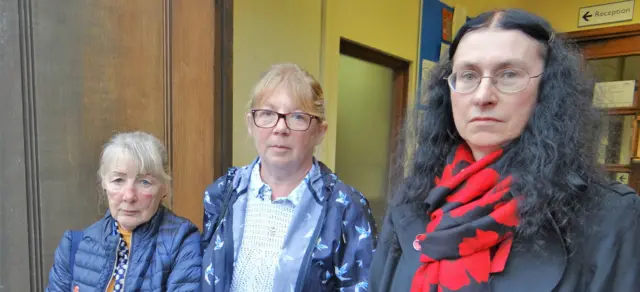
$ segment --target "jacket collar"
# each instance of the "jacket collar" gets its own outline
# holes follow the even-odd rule
[[[158,231],[161,222],[167,209],[161,204],[156,212],[149,221],[140,225],[133,230],[132,236],[136,236],[136,242],[140,242],[139,240],[145,241],[151,238],[154,238]],[[111,215],[108,209],[103,218],[104,222],[103,232],[104,238],[110,237],[115,232],[114,228],[116,220]]]
[[[337,176],[323,163],[314,157],[313,160],[314,168],[320,171],[314,171],[311,175],[308,182],[310,190],[315,200],[319,203],[323,201],[328,200],[331,195],[331,191],[337,180]],[[250,164],[240,168],[235,176],[232,184],[237,196],[241,195],[248,191],[250,181],[251,173],[255,166],[260,162],[260,158],[258,157]]]

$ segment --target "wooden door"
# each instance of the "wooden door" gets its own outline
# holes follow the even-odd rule
[[[166,203],[177,213],[201,225],[202,217],[202,190],[223,170],[223,157],[230,157],[230,148],[219,139],[230,126],[230,121],[222,122],[223,104],[230,108],[230,58],[230,45],[231,1],[188,0],[90,0],[0,0],[0,291],[42,291],[46,285],[54,251],[65,229],[82,229],[102,217],[106,208],[106,200],[98,196],[96,175],[101,147],[115,132],[137,130],[150,132],[165,142],[169,150],[173,183],[173,198]]]
[[[598,83],[595,89],[616,87],[627,93],[616,95],[610,90],[603,90],[601,96],[593,100],[606,110],[607,115],[603,125],[604,133],[600,149],[600,161],[604,166],[610,178],[629,185],[640,193],[640,153],[638,153],[638,147],[640,112],[640,101],[638,97],[638,82],[640,82],[640,25],[631,25],[618,27],[581,31],[567,34],[568,37],[574,39],[580,47]]]

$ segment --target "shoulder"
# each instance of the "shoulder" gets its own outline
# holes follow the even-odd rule
[[[212,183],[207,186],[204,192],[204,202],[205,208],[212,205],[219,206],[222,202],[222,194],[226,191],[228,187],[233,187],[238,180],[238,179],[242,174],[242,172],[246,172],[249,168],[249,166],[245,166],[243,167],[232,167],[228,169],[226,174],[222,176],[217,179]]]
[[[199,231],[196,225],[186,218],[177,215],[168,209],[165,209],[163,219],[160,224],[157,240],[163,242],[165,246],[172,247],[171,249],[182,247],[187,243],[193,243],[199,247],[200,237]]]
[[[594,209],[594,218],[596,218],[600,221],[607,221],[612,224],[622,228],[621,223],[630,224],[637,228],[637,226],[640,221],[640,196],[631,188],[625,184],[617,183],[613,183],[602,187],[601,197]],[[611,218],[608,220],[604,219],[606,218]]]
[[[622,238],[624,234],[631,232],[640,233],[640,198],[636,192],[626,185],[618,183],[614,183],[600,187],[600,198],[588,212],[583,223],[585,234],[589,242],[608,244],[607,241],[612,240],[617,241]]]
[[[102,236],[110,221],[108,216],[103,216],[101,219],[95,222],[86,228],[82,230],[81,230],[83,234],[83,239],[88,237],[99,242],[103,241],[102,240]],[[71,234],[71,230],[69,230],[69,235]]]
[[[170,210],[165,208],[162,222],[160,228],[159,227],[160,232],[172,237],[176,235],[185,234],[189,234],[194,232],[198,232],[196,225],[186,218],[177,215]]]
[[[342,181],[338,178],[336,178],[332,193],[332,197],[337,199],[338,198],[345,198],[352,204],[347,204],[353,207],[350,208],[356,208],[361,209],[368,208],[368,201],[363,194],[354,187],[347,184]]]

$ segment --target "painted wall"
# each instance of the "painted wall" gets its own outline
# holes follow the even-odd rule
[[[380,0],[307,0],[303,1],[285,0],[262,1],[258,0],[236,0],[234,4],[234,59],[233,88],[234,94],[233,117],[233,165],[248,164],[256,155],[252,141],[248,136],[244,119],[251,89],[258,79],[260,74],[271,64],[286,61],[295,62],[304,67],[322,83],[325,92],[327,116],[329,130],[322,145],[318,148],[317,157],[325,162],[329,167],[334,168],[335,160],[336,130],[338,126],[337,113],[338,80],[339,70],[339,40],[343,37],[412,62],[411,72],[416,72],[415,65],[417,59],[420,0],[400,0],[396,1]],[[412,74],[409,83],[409,92],[415,92],[415,74]]]
[[[633,19],[630,21],[601,25],[584,27],[578,28],[578,13],[580,8],[590,6],[615,2],[620,2],[617,0],[565,0],[561,1],[543,0],[537,0],[527,4],[530,11],[539,15],[547,19],[557,31],[563,32],[590,29],[624,25],[640,23],[640,4],[637,0],[634,6]]]
[[[441,2],[449,6],[456,8],[461,7],[465,9],[469,17],[477,16],[480,13],[496,9],[511,8],[529,9],[533,1],[521,0],[485,0],[481,1],[475,0],[441,0]]]
[[[381,0],[326,0],[323,52],[323,66],[322,70],[323,84],[327,98],[327,115],[329,123],[329,131],[325,138],[322,157],[329,167],[333,167],[335,163],[336,128],[340,126],[337,118],[339,105],[335,102],[338,95],[339,56],[339,44],[341,36],[348,39],[409,61],[411,61],[409,87],[409,99],[413,100],[415,90],[417,66],[419,21],[420,17],[420,0],[399,0],[395,1]]]
[[[257,155],[253,142],[248,134],[245,119],[252,89],[262,73],[275,63],[290,62],[298,63],[320,81],[320,62],[322,14],[322,0],[297,1],[293,0],[236,0],[234,4],[233,77],[233,165],[242,165],[250,163]]]
[[[338,121],[340,125],[337,131],[335,171],[343,181],[354,187],[365,195],[369,201],[377,221],[381,222],[386,204],[386,198],[388,179],[392,106],[393,76],[393,71],[389,68],[340,54],[339,61]]]

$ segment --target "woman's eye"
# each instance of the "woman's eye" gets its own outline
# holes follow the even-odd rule
[[[124,179],[120,178],[114,178],[116,179],[112,179],[112,182],[116,183],[120,183],[124,181]]]
[[[151,184],[152,183],[148,180],[143,179],[142,181],[141,179],[141,184],[145,185],[146,186],[150,186]]]
[[[476,78],[476,74],[471,72],[463,72],[461,76],[461,79],[465,81],[475,80],[474,79]]]
[[[510,79],[514,78],[518,76],[517,72],[513,71],[504,71],[501,78]]]

